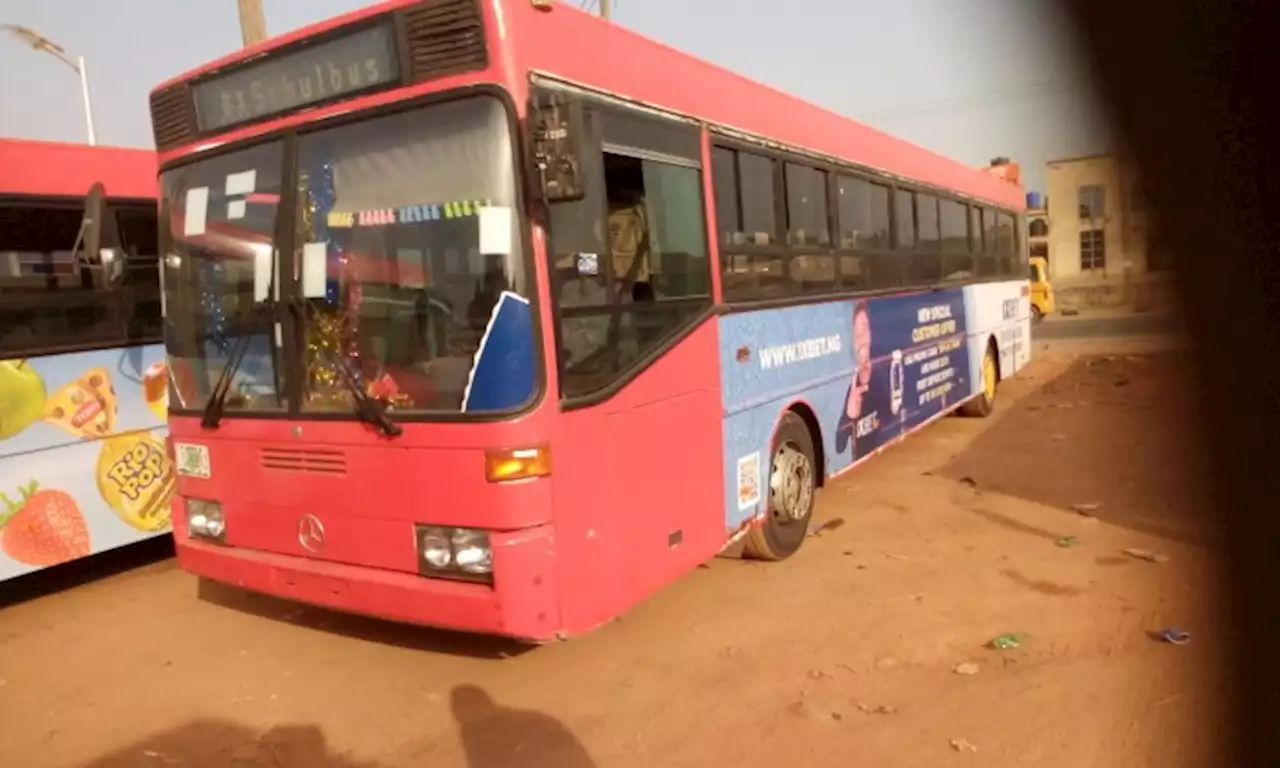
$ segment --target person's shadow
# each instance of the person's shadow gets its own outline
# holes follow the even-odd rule
[[[583,746],[567,727],[554,718],[538,712],[501,707],[480,687],[468,684],[454,688],[451,695],[452,714],[458,726],[468,768],[506,768],[510,766],[533,768],[544,766],[559,768],[595,768],[596,764]]]

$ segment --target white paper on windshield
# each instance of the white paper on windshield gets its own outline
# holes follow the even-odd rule
[[[271,284],[272,272],[273,253],[271,249],[266,247],[255,247],[254,252],[254,302],[264,302],[268,297]],[[279,289],[277,284],[276,290],[277,294]]]
[[[229,196],[236,195],[246,195],[255,191],[256,185],[256,170],[251,170],[227,175],[225,181],[225,194]]]
[[[514,217],[512,208],[504,206],[488,206],[479,209],[479,252],[485,255],[508,255],[512,253]]]
[[[227,211],[226,218],[229,220],[235,220],[244,218],[246,213],[246,201],[242,200],[230,200],[227,205]]]
[[[187,190],[184,214],[184,227],[183,232],[185,236],[196,236],[203,235],[206,230],[206,223],[209,198],[209,189],[205,187],[196,187]]]
[[[322,298],[326,295],[327,271],[327,245],[322,242],[313,242],[304,244],[302,254],[302,287],[303,295],[307,298]]]

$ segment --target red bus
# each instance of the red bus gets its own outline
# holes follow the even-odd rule
[[[165,453],[166,381],[163,358],[157,240],[157,157],[153,151],[35,141],[0,139],[0,371],[0,583],[52,567],[169,533],[173,470]]]
[[[1029,310],[1019,188],[559,4],[512,0],[393,0],[273,39],[165,83],[150,94],[162,185],[168,357],[173,368],[170,425],[179,484],[173,510],[179,563],[190,573],[264,593],[392,620],[542,641],[589,631],[719,553],[781,560],[800,549],[820,486],[914,430],[957,409],[981,417],[994,407],[997,384],[1029,360]]]

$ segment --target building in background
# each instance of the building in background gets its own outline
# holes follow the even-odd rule
[[[1152,283],[1164,283],[1162,274],[1172,266],[1152,230],[1135,167],[1114,154],[1052,160],[1047,165],[1047,195],[1042,225],[1035,225],[1037,212],[1028,211],[1029,243],[1044,237],[1049,265],[1049,276],[1059,291],[1080,293],[1078,304],[1114,304],[1144,300]]]

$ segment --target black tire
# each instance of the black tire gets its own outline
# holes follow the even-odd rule
[[[959,410],[961,415],[972,418],[984,418],[988,416],[994,411],[996,398],[996,386],[999,382],[999,361],[994,340],[988,344],[980,372],[983,377],[983,387],[981,392],[961,406]],[[987,368],[988,364],[994,372],[994,384],[989,389],[986,385]]]
[[[783,560],[798,551],[807,535],[815,503],[819,468],[816,464],[813,437],[803,419],[790,410],[782,418],[772,441],[769,476],[761,479],[767,484],[768,510],[764,518],[748,530],[744,552],[751,558],[773,561]]]
[[[1031,322],[1034,326],[1040,324],[1044,318],[1043,312],[1038,307],[1033,304],[1031,307]]]

